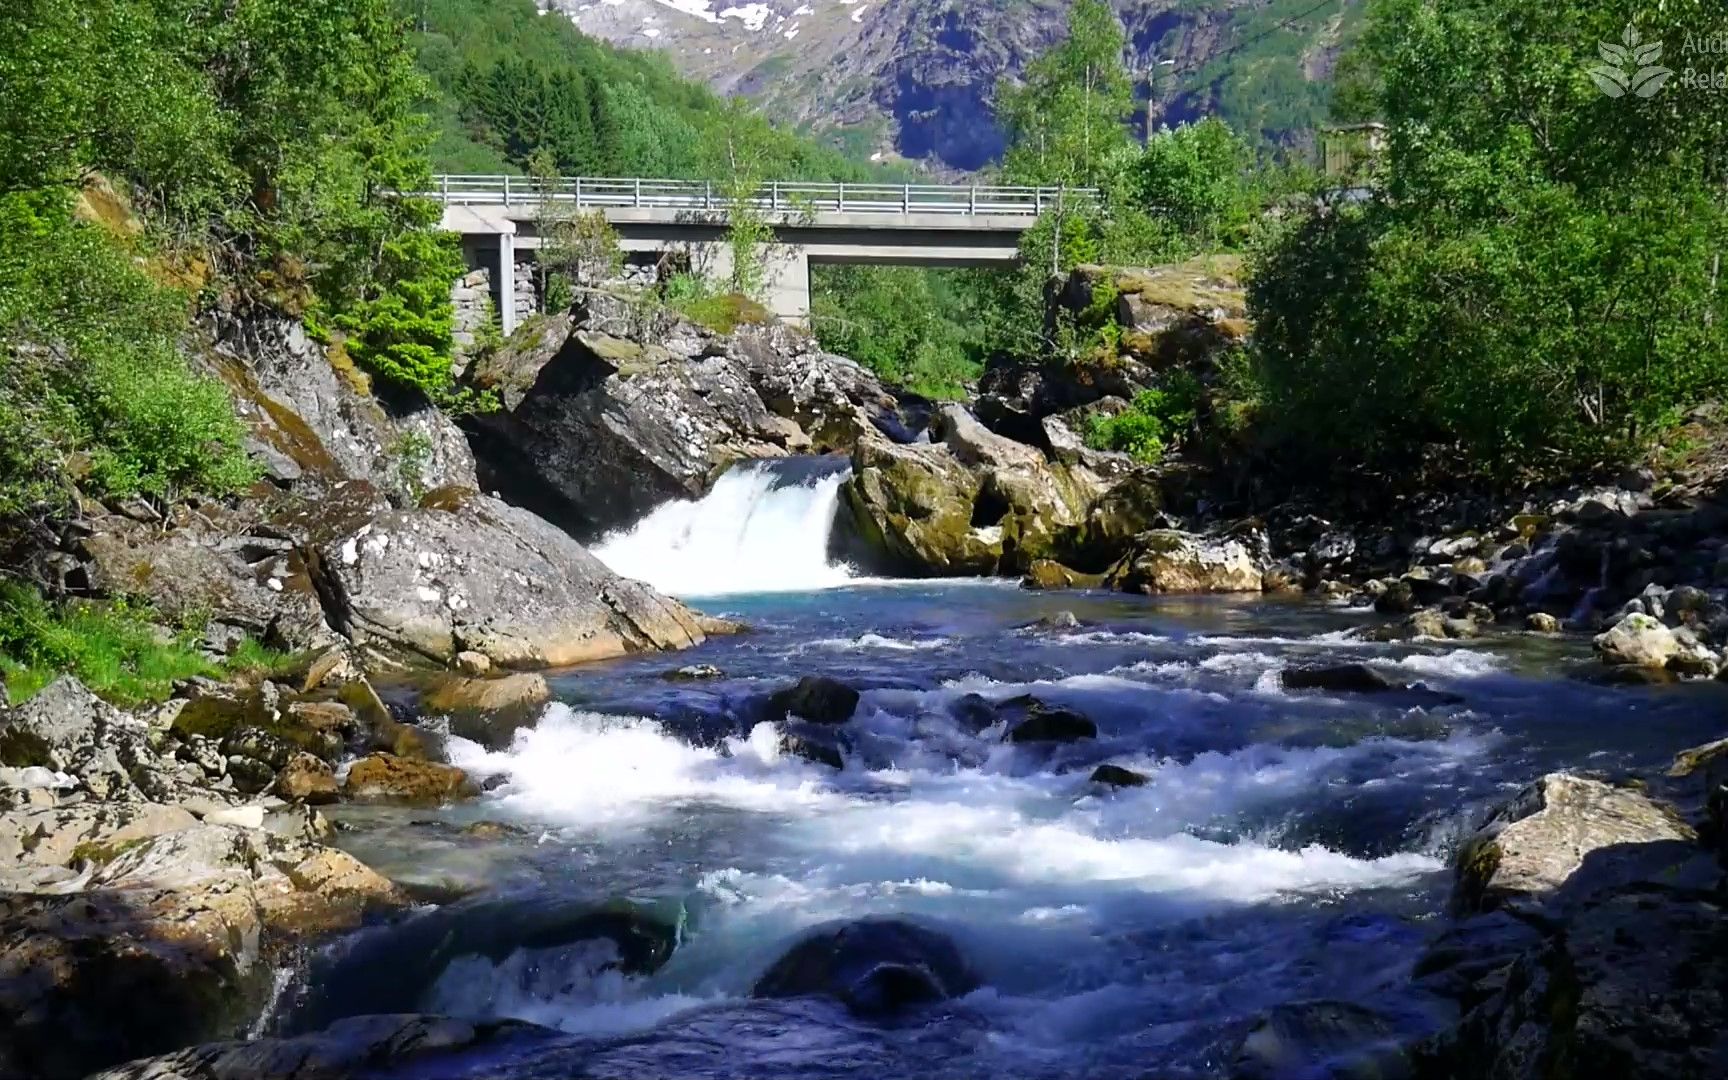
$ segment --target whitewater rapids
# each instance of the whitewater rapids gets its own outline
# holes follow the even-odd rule
[[[646,582],[662,592],[678,596],[714,596],[743,593],[794,592],[829,589],[850,584],[857,578],[851,568],[829,559],[829,540],[839,503],[839,490],[850,474],[843,461],[818,458],[787,458],[741,465],[725,473],[703,499],[674,501],[660,506],[632,528],[608,535],[592,552],[617,573]]]

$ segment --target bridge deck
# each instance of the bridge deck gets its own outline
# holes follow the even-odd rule
[[[1020,219],[1023,228],[1047,210],[1097,198],[1096,190],[986,185],[967,185],[815,183],[775,181],[759,185],[742,201],[775,217],[809,217],[809,223],[820,226],[827,215],[859,215],[845,224],[861,224],[860,218],[925,215],[947,219],[949,228],[981,227],[995,230],[1003,226],[996,219]],[[548,202],[570,205],[578,209],[655,211],[723,214],[735,203],[723,186],[707,181],[582,177],[535,180],[506,176],[447,175],[435,177],[434,190],[420,194],[451,207],[518,208],[525,213]]]
[[[471,259],[497,258],[494,285],[506,335],[514,328],[513,277],[517,252],[538,247],[541,212],[548,204],[604,214],[626,252],[682,251],[710,272],[731,258],[725,239],[729,213],[741,201],[762,213],[775,237],[766,254],[767,300],[775,314],[801,321],[809,316],[811,261],[891,265],[999,266],[1017,263],[1022,238],[1044,212],[1098,199],[1096,190],[985,185],[875,184],[783,182],[764,183],[738,199],[713,182],[633,178],[565,178],[537,180],[506,176],[450,175],[435,177],[435,189],[420,195],[443,203],[443,228],[466,237]]]

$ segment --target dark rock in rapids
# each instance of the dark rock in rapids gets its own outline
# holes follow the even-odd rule
[[[853,717],[860,699],[859,691],[837,680],[824,676],[805,676],[795,685],[775,692],[768,700],[769,711],[775,719],[782,719],[790,715],[815,723],[830,724],[841,724]]]
[[[824,996],[842,1001],[853,1013],[872,1016],[890,1015],[911,1007],[943,1001],[970,992],[980,984],[955,944],[942,934],[915,923],[898,918],[869,918],[817,930],[796,944],[760,978],[752,994],[761,998]]]

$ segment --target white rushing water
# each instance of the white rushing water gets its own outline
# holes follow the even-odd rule
[[[1155,777],[1149,787],[1101,796],[1080,773],[1051,771],[1033,752],[998,743],[971,767],[956,768],[948,743],[969,737],[937,729],[940,706],[963,690],[868,694],[856,723],[860,739],[879,747],[878,761],[851,760],[839,775],[783,753],[769,724],[713,750],[691,747],[650,719],[596,715],[558,704],[500,753],[453,739],[453,759],[475,775],[501,778],[494,805],[508,817],[550,825],[570,840],[616,846],[677,822],[680,833],[707,819],[751,836],[744,859],[705,867],[696,885],[706,917],[651,988],[630,990],[577,980],[580,991],[500,1003],[508,1013],[582,1032],[625,1030],[702,1003],[747,995],[747,974],[762,970],[796,929],[834,919],[903,912],[936,920],[957,936],[985,970],[991,987],[1026,1008],[1051,978],[1073,986],[1034,1007],[1040,1013],[1126,977],[1096,940],[1132,925],[1138,932],[1230,910],[1408,883],[1441,865],[1418,851],[1360,858],[1312,844],[1291,847],[1254,835],[1208,840],[1192,828],[1336,784],[1367,754],[1382,757],[1395,772],[1419,773],[1465,767],[1485,750],[1480,740],[1462,738],[1426,743],[1374,739],[1349,748],[1288,748],[1260,745],[1173,762],[1143,752],[1119,758]],[[467,971],[462,980],[489,987],[516,980]],[[1092,676],[1026,687],[1045,690],[1109,680]],[[1016,693],[1021,686],[996,686],[994,696]]]
[[[630,529],[609,535],[593,552],[615,572],[646,582],[665,593],[683,596],[707,596],[742,593],[802,591],[839,587],[855,579],[850,567],[829,562],[828,543],[839,501],[839,489],[849,472],[818,466],[810,459],[789,459],[738,466],[722,477],[704,499],[664,504]]]

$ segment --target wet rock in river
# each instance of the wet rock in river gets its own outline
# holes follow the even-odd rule
[[[1008,741],[1016,743],[1071,742],[1098,737],[1097,725],[1089,718],[1073,710],[1031,699],[1027,704],[1026,718],[1014,727],[1008,734]]]
[[[1393,681],[1369,665],[1358,663],[1336,665],[1287,668],[1280,672],[1280,682],[1285,689],[1315,689],[1363,693],[1372,693],[1405,689],[1404,684]]]
[[[719,680],[726,677],[725,671],[715,666],[707,664],[699,664],[682,667],[664,672],[661,677],[666,681],[675,683]]]
[[[841,742],[833,733],[833,729],[810,723],[787,721],[777,725],[780,752],[839,770],[844,768],[844,754]]]
[[[486,896],[458,901],[355,937],[345,949],[316,958],[308,982],[310,993],[291,1021],[294,1031],[315,1030],[341,1018],[369,1013],[408,1013],[425,1009],[443,979],[446,989],[461,989],[444,976],[463,981],[459,963],[480,961],[499,966],[514,958],[527,969],[546,972],[554,992],[568,983],[614,971],[630,977],[652,974],[669,960],[680,939],[678,921],[629,904],[599,905],[587,900],[544,893],[528,895]]]
[[[1089,777],[1090,783],[1113,787],[1139,787],[1150,783],[1150,778],[1144,774],[1117,765],[1105,763],[1096,767]]]
[[[1239,1046],[1229,1074],[1233,1080],[1284,1080],[1291,1077],[1352,1076],[1392,1080],[1413,1075],[1405,1051],[1398,1045],[1397,1030],[1388,1018],[1367,1008],[1347,1002],[1325,1000],[1294,1002],[1276,1006],[1260,1019]]]
[[[841,724],[853,717],[860,700],[859,691],[835,679],[824,676],[806,676],[793,686],[776,691],[768,700],[768,709],[773,718],[782,719],[788,716],[795,716],[814,723],[827,724]]]
[[[437,1056],[462,1052],[495,1043],[540,1035],[553,1038],[552,1032],[518,1020],[469,1020],[407,1014],[356,1016],[333,1024],[325,1030],[289,1038],[271,1038],[206,1044],[105,1070],[89,1080],[336,1080],[369,1072],[409,1069]]]
[[[454,676],[443,676],[435,679],[421,698],[423,707],[433,712],[444,713],[494,713],[534,708],[550,700],[551,692],[545,677],[537,673],[520,673],[497,678],[473,678]]]
[[[375,753],[350,765],[344,786],[345,792],[353,798],[379,798],[421,803],[435,803],[475,797],[479,791],[460,768],[446,764],[402,758],[386,753]]]
[[[791,947],[757,982],[751,994],[763,998],[823,996],[839,1000],[855,1013],[873,1016],[893,1014],[912,1007],[939,1002],[968,993],[979,983],[957,946],[943,934],[910,921],[894,918],[870,918],[817,930]]]
[[[1504,907],[1522,910],[1539,908],[1580,868],[1591,853],[1617,845],[1694,840],[1693,831],[1671,810],[1639,792],[1567,773],[1553,773],[1533,783],[1502,807],[1463,845],[1457,856],[1453,907],[1461,913],[1485,912]]]

